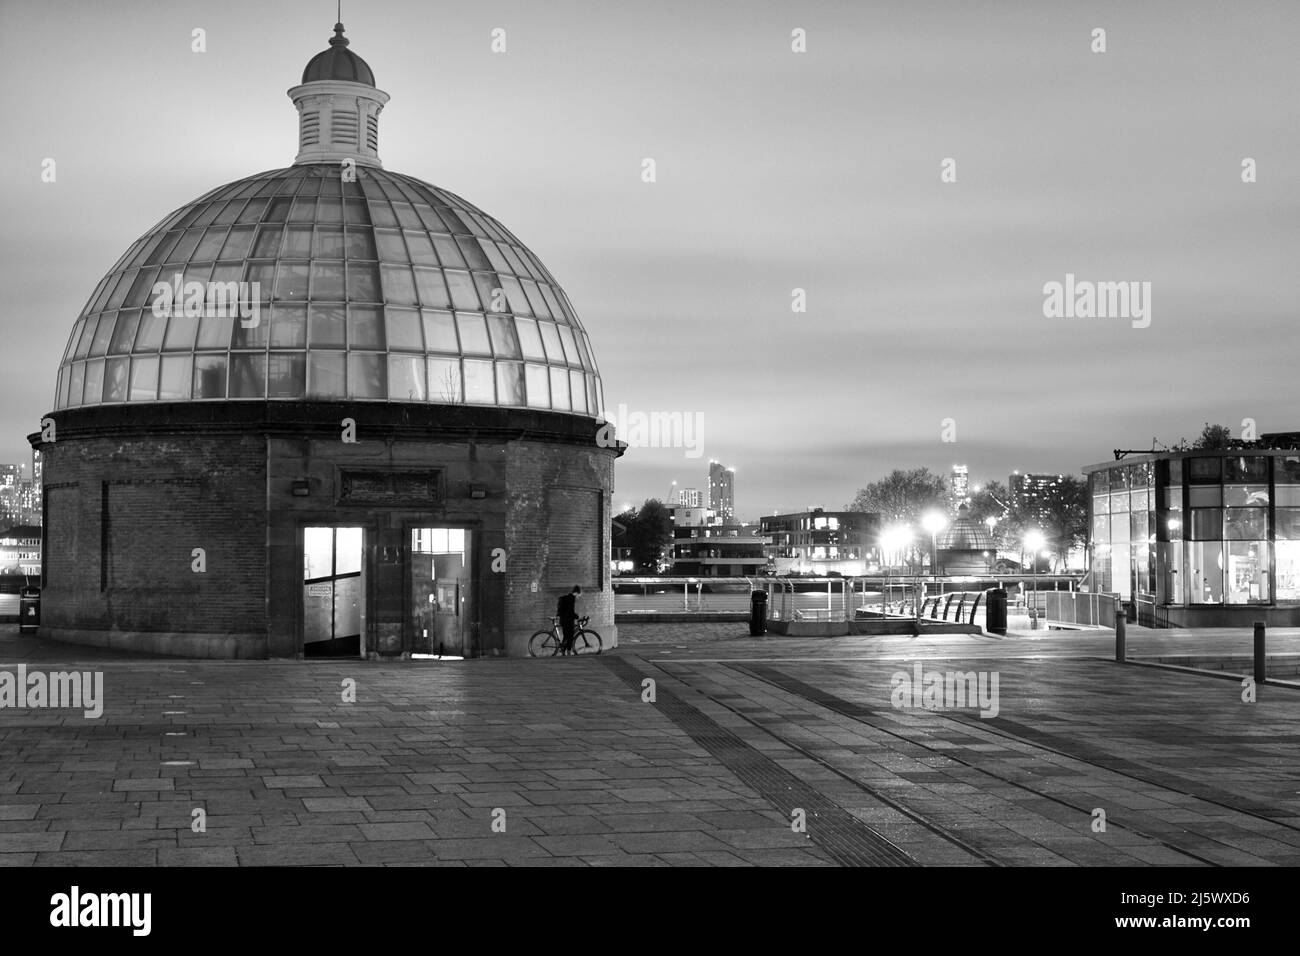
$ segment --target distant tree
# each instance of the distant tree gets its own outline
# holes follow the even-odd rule
[[[948,484],[944,477],[933,473],[925,467],[904,471],[897,468],[885,477],[869,484],[859,491],[847,510],[880,514],[883,525],[898,523],[918,525],[925,512],[932,509],[947,511]]]
[[[1191,447],[1198,450],[1202,449],[1211,450],[1224,449],[1229,447],[1233,437],[1231,431],[1228,427],[1220,425],[1212,425],[1207,422],[1198,438],[1193,442]]]
[[[671,512],[659,499],[647,499],[639,510],[633,509],[621,514],[615,519],[627,529],[623,536],[624,546],[631,549],[631,556],[636,572],[644,574],[657,574],[665,552],[671,543],[673,535]]]
[[[1048,494],[1038,497],[1036,511],[1033,518],[1044,535],[1054,569],[1063,563],[1068,552],[1085,544],[1087,536],[1088,506],[1087,480],[1067,474]]]

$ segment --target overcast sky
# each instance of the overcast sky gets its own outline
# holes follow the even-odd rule
[[[349,38],[391,97],[380,127],[384,166],[448,188],[500,219],[543,260],[567,291],[592,339],[609,409],[700,415],[702,448],[634,448],[617,464],[615,505],[666,495],[671,481],[706,489],[710,457],[737,466],[736,505],[742,517],[819,505],[840,508],[861,485],[896,467],[968,465],[975,480],[1021,471],[1075,472],[1120,447],[1138,448],[1252,417],[1261,431],[1300,429],[1296,392],[1300,190],[1300,3],[912,2],[505,2],[468,4],[347,0],[342,11]],[[334,2],[20,2],[0,1],[0,155],[5,306],[0,374],[0,460],[30,461],[24,437],[51,407],[58,362],[83,302],[125,249],[164,215],[222,183],[293,163],[297,116],[285,93],[332,34]],[[1122,318],[1044,318],[1044,285],[1073,273],[1079,280],[1151,282],[1150,327]],[[207,53],[189,51],[194,27],[207,30]],[[57,183],[40,182],[44,158],[57,160]],[[490,51],[494,27],[506,29],[507,53]],[[1258,182],[1242,183],[1243,158],[1256,160]],[[657,182],[642,183],[642,159],[656,160]],[[956,160],[956,183],[941,183],[941,162]],[[806,30],[806,53],[791,52],[793,29]],[[1095,27],[1106,29],[1106,53],[1091,52]],[[792,312],[794,288],[806,290],[807,312]],[[957,442],[942,442],[942,420],[951,418]]]

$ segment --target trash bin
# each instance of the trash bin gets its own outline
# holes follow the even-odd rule
[[[40,623],[40,588],[32,585],[21,588],[19,606],[19,632],[38,630]]]
[[[751,636],[763,636],[766,632],[766,615],[767,593],[762,590],[754,590],[751,594],[751,601],[749,631]]]
[[[991,633],[1005,636],[1007,632],[1008,612],[1007,605],[1008,599],[1007,590],[999,588],[986,591],[986,630]]]

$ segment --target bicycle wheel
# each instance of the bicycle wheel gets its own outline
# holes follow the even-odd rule
[[[603,648],[603,643],[599,633],[589,629],[585,629],[575,634],[574,651],[578,654],[600,654]]]
[[[528,648],[530,656],[537,657],[545,657],[554,656],[559,647],[559,642],[555,637],[553,631],[547,630],[539,630],[532,635],[529,641]]]

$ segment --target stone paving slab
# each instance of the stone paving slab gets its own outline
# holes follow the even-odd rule
[[[621,626],[621,650],[598,658],[376,664],[367,662],[224,662],[147,659],[47,643],[0,630],[0,659],[54,670],[73,662],[105,673],[105,711],[97,721],[72,711],[0,709],[0,866],[512,865],[729,866],[833,865],[854,857],[843,841],[860,825],[911,864],[967,866],[1296,865],[1300,858],[1300,689],[1264,686],[1254,704],[1243,703],[1235,683],[1196,675],[1113,664],[1109,634],[1037,632],[1000,639],[976,635],[823,639],[749,638],[743,624]],[[915,660],[929,669],[998,672],[999,715],[893,707],[890,681]],[[1223,652],[1250,638],[1247,632],[1152,632],[1131,628],[1130,653]],[[792,806],[772,786],[782,772],[795,780],[810,809],[804,830],[792,826]],[[1270,651],[1300,650],[1300,630],[1270,631]],[[641,700],[643,678],[656,681],[658,702]],[[356,703],[340,699],[344,678],[357,681]],[[1107,811],[1106,831],[1092,829],[1097,808]]]

